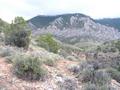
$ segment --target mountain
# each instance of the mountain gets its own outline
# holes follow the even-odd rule
[[[101,19],[95,20],[96,22],[107,26],[113,27],[120,30],[120,18],[104,18],[106,19]]]
[[[69,22],[70,19],[72,16],[76,16],[80,18],[80,17],[88,17],[89,16],[83,15],[83,14],[78,14],[78,13],[75,13],[75,14],[63,14],[63,15],[56,15],[56,16],[44,16],[44,15],[37,16],[29,20],[30,22],[32,22],[35,26],[39,28],[43,28],[48,26],[51,25],[52,22],[56,21],[57,24],[57,21],[59,22],[60,19],[63,19],[65,21],[61,23],[64,24],[64,26],[60,28],[63,29],[64,27],[68,27],[68,26],[70,23],[66,23],[66,22]],[[57,20],[57,21],[56,21]]]
[[[102,25],[98,23],[93,19],[86,15],[81,14],[77,13],[73,14],[67,14],[52,16],[37,16],[33,18],[28,21],[33,26],[37,28],[33,30],[33,34],[36,35],[42,34],[49,33],[53,34],[56,38],[62,41],[67,43],[74,44],[81,42],[99,42],[107,41],[111,40],[115,40],[120,38],[120,34],[117,29],[103,25]]]

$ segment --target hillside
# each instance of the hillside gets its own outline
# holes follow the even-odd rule
[[[99,24],[94,22],[94,20],[87,16],[79,14],[72,14],[69,16],[65,13],[66,19],[61,16],[53,20],[49,20],[49,25],[46,25],[47,21],[39,27],[34,24],[33,22],[27,22],[21,17],[16,17],[10,25],[1,20],[2,33],[0,32],[0,90],[120,90],[120,42],[119,38],[120,36],[118,30],[110,27]],[[29,23],[30,28],[28,27],[28,23]]]
[[[47,51],[34,43],[33,44],[34,38],[32,38],[32,40],[28,49],[29,50],[25,50],[21,48],[11,46],[1,45],[0,46],[0,69],[1,67],[0,74],[0,78],[1,76],[0,83],[0,89],[5,90],[17,90],[21,89],[26,90],[50,90],[48,89],[55,90],[87,90],[87,88],[94,88],[94,90],[98,90],[96,88],[105,88],[105,90],[109,90],[109,88],[114,90],[118,90],[120,89],[119,78],[120,73],[118,69],[117,71],[117,67],[119,67],[119,60],[120,62],[119,54],[116,52],[112,52],[112,54],[109,50],[107,53],[100,51],[98,52],[97,57],[97,58],[92,57],[94,58],[91,59],[93,52],[85,52],[79,51],[76,55],[73,48],[72,50],[71,48],[73,56],[69,54],[67,58],[63,58],[61,55],[52,53]],[[31,64],[27,62],[26,63],[27,57],[29,61],[29,59],[32,57],[40,58],[38,59],[43,62],[42,64],[42,69],[45,69],[47,73],[47,77],[45,74],[45,77],[39,80],[27,80],[20,77],[18,77],[17,73],[16,75],[14,70],[19,70],[20,69],[16,69],[14,65],[16,61],[23,61],[23,63],[19,63],[19,65],[23,65],[24,62],[26,66]],[[25,68],[25,72],[29,72],[33,71],[28,66],[28,71]],[[75,60],[76,56],[80,57],[82,58]],[[30,76],[35,74],[31,73],[30,74]],[[64,48],[68,50],[67,46]],[[36,64],[32,64],[32,65],[36,66],[37,62]],[[38,68],[41,67],[41,65],[40,64]],[[94,82],[92,83],[88,83],[92,81]],[[104,82],[104,85],[100,84]],[[26,56],[24,57],[24,59],[22,55]],[[24,66],[21,66],[21,70],[22,68]],[[111,76],[108,75],[109,72]],[[36,62],[36,59],[33,61]],[[106,44],[110,44],[108,43],[106,42]],[[28,76],[26,77],[30,79]],[[65,55],[65,53],[62,54]],[[95,76],[92,75],[96,74],[95,75]]]

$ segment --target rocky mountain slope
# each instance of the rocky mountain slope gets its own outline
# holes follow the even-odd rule
[[[65,24],[63,25],[67,27],[68,27],[69,23],[70,25],[69,21],[72,16],[76,16],[80,18],[81,17],[88,17],[88,16],[81,14],[76,14],[78,13],[74,14],[67,14],[52,16],[46,16],[42,15],[44,16],[41,15],[34,17],[28,21],[30,22],[36,26],[38,28],[43,28],[47,27],[53,23],[51,22],[57,21],[55,22],[59,21],[60,19],[60,18],[64,20],[60,23]],[[62,28],[62,27],[61,26],[61,28]],[[57,23],[56,23],[56,24],[57,24]],[[58,23],[58,24],[59,24],[59,23]]]
[[[33,34],[36,35],[42,34],[49,33],[53,34],[58,39],[64,42],[74,44],[80,42],[87,42],[89,41],[100,42],[112,40],[119,39],[120,37],[118,30],[114,28],[99,24],[100,23],[97,23],[92,19],[88,16],[81,14],[75,13],[77,14],[68,14],[53,16],[37,16],[33,18],[28,21],[30,24],[28,25],[32,26],[31,25],[35,27],[36,29],[33,30]]]

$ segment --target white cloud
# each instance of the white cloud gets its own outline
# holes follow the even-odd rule
[[[0,18],[2,18],[7,21],[9,22],[16,16],[22,16],[28,18],[31,16],[26,13],[30,13],[29,14],[33,13],[34,9],[33,11],[34,7],[35,6],[30,5],[27,3],[25,3],[25,0],[0,0]],[[31,13],[28,12],[32,11],[31,12]]]
[[[10,22],[15,16],[22,16],[26,18],[24,19],[28,19],[39,14],[52,15],[56,14],[69,13],[82,13],[90,16],[94,18],[98,18],[111,17],[119,17],[120,15],[120,9],[119,11],[120,5],[120,0],[0,0],[0,17],[4,19],[5,20]]]

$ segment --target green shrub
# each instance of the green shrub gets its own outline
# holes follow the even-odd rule
[[[113,87],[110,86],[111,80],[111,78],[107,72],[103,70],[98,70],[91,73],[87,73],[83,75],[87,76],[85,75],[89,76],[89,79],[86,83],[85,81],[85,84],[83,86],[84,90],[115,90],[111,88]],[[91,74],[92,76],[91,78],[90,76]]]
[[[79,81],[80,79],[83,83],[92,82],[93,82],[94,78],[94,70],[90,69],[92,70],[88,69],[84,69],[79,76]]]
[[[117,48],[113,47],[112,46],[110,51],[114,53],[117,52]]]
[[[14,52],[9,48],[5,47],[1,47],[3,48],[0,48],[0,56],[3,57],[9,56]]]
[[[115,43],[115,47],[120,51],[120,40],[119,40]]]
[[[65,58],[70,55],[69,54],[65,49],[60,49],[58,53],[59,55]]]
[[[97,88],[97,86],[96,85],[91,83],[86,83],[88,84],[83,85],[83,90],[96,90]]]
[[[112,78],[116,80],[116,81],[120,83],[120,71],[117,71],[119,70],[112,68],[110,68],[106,70],[108,71],[106,72],[110,73],[111,77]]]
[[[8,63],[13,63],[14,61],[14,59],[16,55],[10,55],[12,56],[7,56],[5,57],[5,61]]]
[[[111,81],[111,78],[109,74],[104,70],[97,70],[94,75],[94,83],[99,85],[100,86],[104,86],[102,85],[108,84],[109,85]]]
[[[81,63],[78,69],[80,70],[77,70],[78,74],[77,78],[83,83],[85,84],[92,83],[90,85],[86,86],[85,85],[86,89],[84,90],[108,90],[106,89],[95,89],[98,88],[107,88],[109,87],[104,87],[104,85],[109,86],[110,84],[111,78],[109,74],[110,73],[107,73],[104,69],[100,69],[99,66],[98,62],[94,62],[97,60],[93,61],[95,60],[88,60],[90,61],[85,61]]]
[[[59,81],[58,83],[59,89],[57,90],[77,90],[77,84],[75,80],[73,79],[66,78],[62,78],[63,82]]]
[[[102,50],[100,46],[97,46],[97,49],[95,50],[100,51]]]
[[[49,51],[54,53],[58,53],[59,47],[58,43],[56,42],[52,36],[53,35],[47,34],[46,35],[42,35],[37,38],[37,40],[36,40],[39,46],[44,48]]]
[[[65,58],[71,61],[78,61],[78,59],[77,59],[73,56],[68,56]]]
[[[77,64],[71,64],[67,66],[67,67],[69,71],[74,73],[74,74],[78,73],[80,69],[79,70],[79,65]]]
[[[103,86],[99,86],[98,89],[99,90],[116,90],[113,86],[104,84]]]
[[[86,83],[88,84],[83,85],[83,90],[117,90],[115,89],[109,85],[105,84],[101,86],[99,86],[95,84],[91,83]]]
[[[14,62],[11,60],[13,60],[13,56],[8,56],[4,59],[6,59],[6,62],[10,63]]]
[[[10,52],[6,49],[7,50],[4,50],[0,52],[0,56],[3,57],[10,56]]]
[[[51,66],[55,66],[56,65],[56,61],[51,59],[46,59],[48,60],[43,61],[46,65]]]
[[[37,58],[29,56],[21,55],[17,57],[16,58],[16,59],[14,63],[14,67],[15,73],[18,77],[29,80],[37,80],[41,79],[45,76],[46,72],[45,71],[42,67],[42,65],[41,61]]]
[[[31,34],[26,22],[25,21],[22,17],[16,17],[14,21],[13,21],[11,25],[10,23],[10,26],[4,31],[5,35],[5,44],[14,45],[18,47],[21,47],[28,48],[30,40],[30,34]]]
[[[23,31],[18,31],[20,32],[15,32],[10,35],[10,36],[6,38],[6,44],[14,45],[18,47],[21,47],[28,48],[30,40],[28,36],[29,36],[28,33],[29,32]]]

